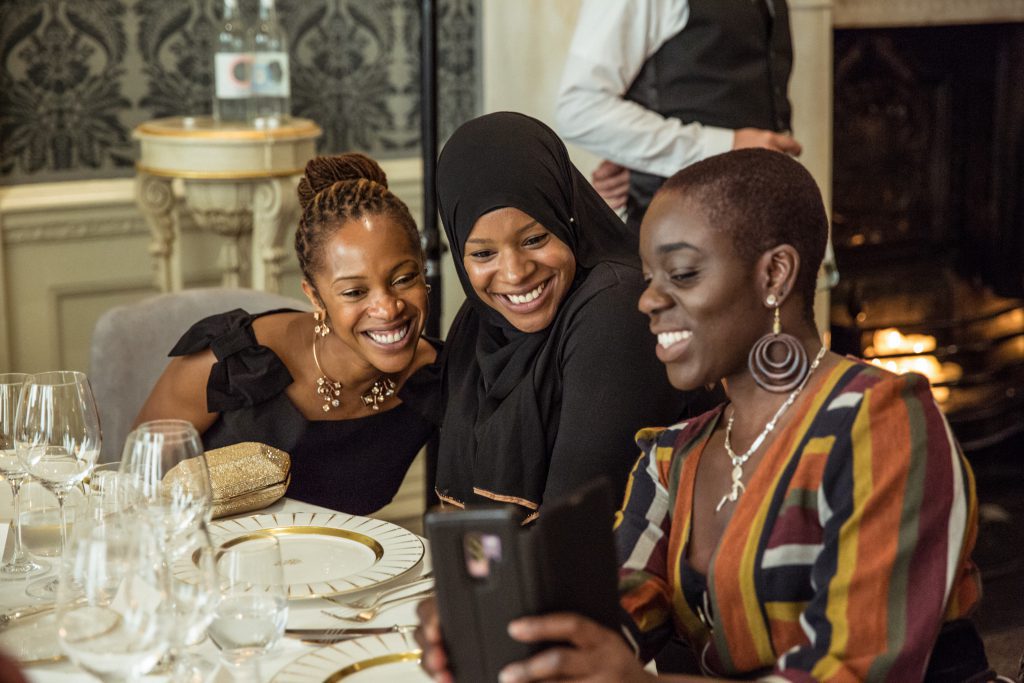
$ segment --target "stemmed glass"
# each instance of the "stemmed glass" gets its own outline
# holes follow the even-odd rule
[[[143,508],[148,512],[167,541],[177,534],[190,532],[209,521],[212,509],[212,495],[209,473],[203,453],[203,447],[198,433],[192,424],[183,420],[155,420],[142,424],[129,434],[122,456],[121,472],[131,476],[140,495]]]
[[[168,615],[166,564],[162,560],[156,535],[146,519],[128,511],[112,512],[105,511],[90,514],[87,521],[77,527],[65,552],[57,598],[57,635],[61,648],[77,665],[106,682],[137,680],[157,663],[168,647],[171,620]]]
[[[13,501],[13,518],[14,546],[11,559],[0,568],[0,579],[18,579],[37,574],[44,569],[43,565],[34,562],[24,551],[22,537],[20,497],[21,486],[28,474],[16,453],[14,439],[14,427],[18,402],[22,386],[28,375],[23,373],[2,373],[0,377],[0,471],[10,484]]]
[[[209,636],[221,651],[223,660],[230,665],[238,680],[251,681],[259,680],[259,658],[271,650],[281,637],[287,621],[288,607],[279,542],[273,535],[262,533],[256,533],[233,539],[220,546],[216,561],[217,576],[220,586],[220,598],[213,620],[208,629]]]
[[[67,522],[65,502],[68,493],[88,475],[99,454],[101,439],[99,419],[91,387],[84,373],[72,371],[54,371],[27,376],[22,388],[15,421],[14,440],[18,458],[29,474],[53,492],[58,501],[62,549],[67,547]],[[52,597],[57,587],[56,579],[29,585],[27,593],[35,597]]]
[[[170,615],[172,626],[170,634],[170,648],[161,668],[166,668],[170,673],[171,680],[177,682],[203,681],[207,679],[213,668],[212,664],[201,658],[187,653],[186,648],[201,641],[214,615],[219,599],[219,586],[216,575],[214,546],[204,526],[183,534],[179,534],[166,543],[164,555],[170,571],[169,594]]]

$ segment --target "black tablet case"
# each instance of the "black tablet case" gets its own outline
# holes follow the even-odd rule
[[[616,562],[612,529],[614,509],[609,485],[602,478],[564,499],[545,506],[533,528],[521,527],[522,513],[509,507],[432,512],[425,517],[436,581],[438,607],[451,671],[459,683],[496,681],[499,672],[506,664],[529,657],[546,645],[517,643],[506,634],[509,621],[522,616],[564,611],[580,613],[612,629],[618,629]],[[501,541],[502,555],[500,561],[490,561],[490,574],[485,578],[474,578],[467,569],[463,537],[472,532],[495,534]]]

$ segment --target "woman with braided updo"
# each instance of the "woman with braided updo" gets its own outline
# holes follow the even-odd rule
[[[288,452],[292,458],[290,497],[357,515],[374,512],[391,501],[416,453],[435,430],[424,414],[436,398],[436,384],[424,369],[435,360],[437,348],[421,336],[427,317],[427,286],[424,279],[424,260],[416,225],[406,205],[388,189],[385,173],[373,159],[355,153],[311,159],[297,189],[302,212],[294,245],[304,278],[302,286],[315,312],[277,310],[253,314],[238,309],[196,322],[169,353],[173,358],[136,419],[181,418],[194,423],[208,449],[245,441],[259,441]]]

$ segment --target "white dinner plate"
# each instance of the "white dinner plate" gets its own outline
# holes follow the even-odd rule
[[[224,547],[236,546],[251,540],[261,533],[273,534],[280,542],[288,599],[309,599],[353,593],[400,576],[414,567],[423,558],[424,546],[416,535],[390,522],[342,513],[322,512],[290,512],[258,515],[214,522],[209,527],[213,542]],[[176,574],[186,581],[196,567],[191,561],[178,566]]]
[[[430,683],[431,679],[419,666],[421,652],[410,633],[398,632],[349,640],[321,648],[298,658],[286,666],[272,679],[272,683],[309,683],[313,681],[331,683],[342,681],[346,683]]]

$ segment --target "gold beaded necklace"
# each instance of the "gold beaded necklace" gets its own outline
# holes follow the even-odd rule
[[[316,392],[324,402],[321,409],[326,413],[340,406],[342,384],[329,376],[322,368],[319,361],[317,351],[317,343],[318,335],[314,335],[312,349],[314,362],[320,376],[316,380]],[[396,393],[396,382],[385,374],[375,380],[371,387],[360,396],[364,406],[378,412],[381,404]]]

